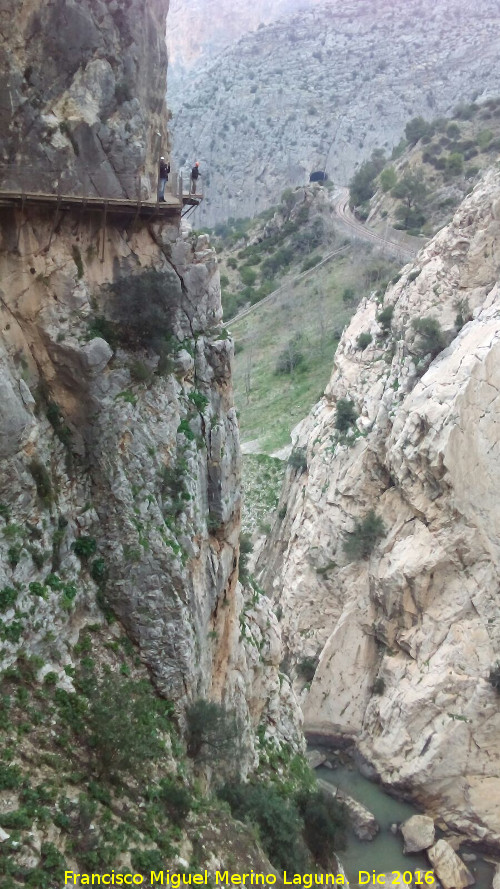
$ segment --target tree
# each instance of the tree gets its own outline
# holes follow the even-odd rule
[[[350,203],[353,207],[366,202],[372,197],[376,190],[374,181],[383,168],[385,163],[385,156],[381,150],[375,150],[372,154],[371,159],[363,163],[355,173],[349,185],[350,197]]]
[[[419,228],[425,221],[425,217],[422,211],[421,206],[427,195],[427,187],[424,180],[422,169],[419,168],[414,171],[408,171],[394,187],[392,191],[393,196],[402,200],[403,206],[397,208],[396,213],[397,217],[400,218],[405,228]]]
[[[432,136],[434,131],[433,126],[421,116],[414,118],[408,122],[405,128],[405,135],[407,140],[410,145],[414,145],[421,139],[427,136]]]
[[[424,181],[422,169],[418,168],[417,170],[406,172],[400,181],[396,184],[392,190],[393,196],[402,200],[408,208],[421,204],[427,195],[427,187]]]
[[[302,348],[302,342],[303,338],[300,332],[292,337],[285,348],[278,357],[275,369],[275,373],[279,375],[284,374],[292,374],[294,370],[303,368],[305,364],[305,357]]]

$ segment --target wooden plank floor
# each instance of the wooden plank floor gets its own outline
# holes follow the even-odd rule
[[[136,214],[141,217],[163,216],[174,216],[178,214],[183,206],[195,206],[203,199],[201,195],[183,194],[182,202],[179,198],[167,193],[164,202],[131,200],[123,198],[86,197],[82,196],[33,193],[26,193],[0,190],[0,207],[24,206],[37,206],[54,207],[60,210],[80,209],[105,211],[109,214]]]

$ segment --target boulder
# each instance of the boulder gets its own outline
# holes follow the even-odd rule
[[[441,839],[427,851],[429,859],[435,869],[436,874],[444,889],[465,889],[474,883],[475,879],[466,866],[446,840]]]
[[[428,848],[434,844],[435,836],[435,831],[433,819],[425,815],[414,815],[402,824],[401,829],[404,840],[404,853],[406,854],[423,850]]]
[[[343,803],[347,810],[352,828],[357,838],[363,841],[370,841],[375,837],[379,830],[379,826],[373,814],[360,803],[335,786],[326,781],[319,779],[318,783],[321,789],[335,797],[339,802]]]
[[[325,764],[326,754],[320,751],[316,750],[309,750],[306,755],[308,763],[311,769],[314,769],[320,766]]]

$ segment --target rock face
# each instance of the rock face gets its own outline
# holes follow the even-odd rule
[[[428,856],[435,869],[438,878],[445,889],[464,889],[474,883],[475,879],[468,869],[451,847],[445,840],[439,840],[433,847],[428,850]]]
[[[409,118],[422,114],[429,119],[450,112],[458,103],[496,92],[499,72],[499,10],[495,0],[480,0],[472,6],[457,0],[409,2],[398,15],[391,0],[359,0],[350,4],[334,0],[322,6],[310,8],[247,34],[214,61],[194,66],[190,74],[169,86],[169,103],[174,111],[173,130],[176,163],[189,168],[195,158],[199,160],[205,199],[197,213],[197,225],[252,215],[277,202],[284,188],[307,183],[311,172],[325,167],[336,184],[346,185],[358,163],[379,147],[390,149],[399,142]]]
[[[36,0],[15,4],[2,0],[0,4],[0,69],[4,74],[0,96],[0,174],[5,188],[65,193],[114,197],[145,197],[155,192],[158,158],[167,149],[166,118],[164,105],[166,58],[164,34],[168,0],[130,0],[126,3],[101,0],[52,0],[48,2]]]
[[[169,82],[175,81],[201,59],[213,58],[231,43],[247,32],[257,30],[259,25],[273,21],[289,13],[316,5],[319,0],[275,0],[272,5],[261,0],[249,6],[236,4],[226,0],[174,0],[170,4],[167,32],[169,60]]]
[[[404,840],[404,853],[407,854],[420,851],[428,848],[433,845],[435,832],[433,819],[423,815],[414,815],[402,824],[401,830]]]
[[[16,212],[2,208],[0,218],[0,671],[15,663],[21,652],[63,664],[85,625],[115,614],[137,646],[159,693],[177,702],[181,719],[184,704],[201,695],[235,708],[245,724],[250,763],[254,731],[261,722],[278,741],[285,738],[300,748],[300,719],[289,682],[278,674],[282,655],[278,624],[264,595],[246,602],[238,583],[240,516],[240,456],[231,377],[232,342],[222,327],[218,262],[206,236],[182,238],[179,215],[167,222],[109,216],[105,227],[99,213],[65,211],[62,217],[32,205]],[[131,196],[138,171],[153,188],[157,159],[156,129],[162,130],[166,65],[163,25],[168,3],[158,0],[53,2],[0,3],[0,56],[6,74],[0,106],[0,152],[11,165],[6,185],[13,186],[12,165],[22,166],[24,187],[53,189],[52,171],[58,166],[62,191]],[[243,618],[253,627],[246,640],[240,637]]]
[[[307,470],[289,468],[281,505],[285,519],[277,521],[261,562],[263,584],[280,601],[289,663],[320,657],[309,693],[304,690],[306,727],[316,733],[353,738],[360,752],[374,765],[385,783],[412,793],[429,814],[438,814],[460,831],[497,847],[500,843],[500,702],[488,676],[499,655],[500,512],[496,493],[500,484],[498,453],[500,321],[500,172],[490,172],[461,206],[450,225],[436,236],[384,295],[382,308],[375,297],[362,303],[343,336],[336,355],[334,372],[324,397],[295,432],[295,446],[306,450]],[[368,547],[349,556],[344,545],[349,538],[365,545],[368,533],[364,522],[371,509],[383,524]],[[337,429],[339,399],[350,401],[358,419],[343,434]],[[362,332],[371,332],[373,341],[363,352],[356,343]],[[467,323],[458,331],[456,318],[463,308]]]

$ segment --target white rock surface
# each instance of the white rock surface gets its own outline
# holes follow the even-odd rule
[[[404,840],[404,853],[406,854],[423,850],[428,848],[433,845],[435,836],[435,831],[433,819],[424,815],[414,815],[402,824],[401,830]]]
[[[374,318],[380,309],[375,300],[363,301],[344,334],[336,354],[334,371],[324,397],[294,432],[295,445],[307,448],[307,472],[288,471],[281,503],[287,505],[285,518],[276,522],[260,562],[263,587],[281,603],[285,644],[292,662],[302,659],[306,634],[308,651],[319,656],[319,665],[305,701],[305,727],[324,736],[351,736],[385,782],[410,791],[430,815],[443,817],[454,830],[500,846],[500,714],[499,698],[487,679],[500,651],[500,510],[498,496],[500,486],[500,171],[489,173],[457,211],[452,223],[435,237],[384,296],[384,305],[394,304],[392,332],[387,341]],[[372,507],[383,521],[385,532],[369,558],[350,562],[343,548],[345,535]],[[424,356],[411,321],[425,317],[437,318],[449,345],[432,361]],[[334,427],[336,404],[341,397],[353,400],[363,432],[350,447],[338,441]],[[473,319],[458,332],[455,327],[457,300],[467,304]],[[379,333],[370,351],[355,348],[358,333],[372,329]],[[316,569],[331,564],[327,573]]]
[[[434,867],[436,874],[444,889],[463,889],[474,884],[475,879],[466,866],[459,857],[446,840],[441,839],[432,847],[427,852],[430,861]]]

